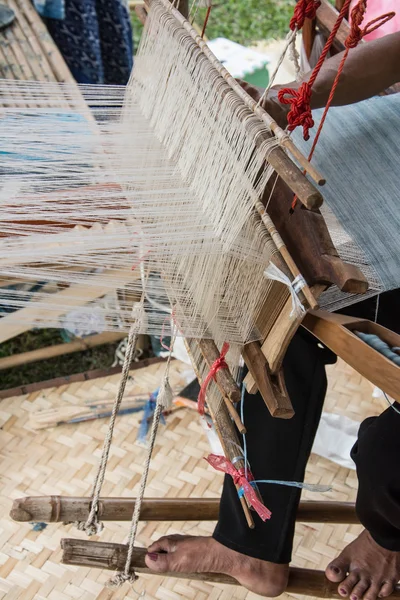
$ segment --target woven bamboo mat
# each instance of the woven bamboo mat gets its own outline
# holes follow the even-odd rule
[[[111,573],[90,569],[64,566],[60,562],[59,542],[62,537],[86,537],[71,527],[52,523],[40,532],[33,530],[32,525],[14,523],[8,516],[12,499],[26,495],[85,495],[89,493],[107,424],[104,419],[34,432],[29,426],[29,414],[35,410],[65,403],[81,403],[87,399],[104,398],[115,392],[119,375],[72,384],[2,401],[0,408],[1,441],[0,462],[1,543],[0,556],[0,600],[104,600],[137,599],[143,592],[146,599],[172,600],[184,598],[199,600],[251,599],[258,597],[241,588],[168,578],[142,576],[132,589],[127,585],[114,592],[103,586]],[[156,444],[146,495],[156,497],[219,497],[223,477],[207,466],[203,458],[210,450],[197,414],[185,408],[168,418],[166,427],[162,427]],[[137,492],[145,451],[135,443],[140,415],[133,414],[118,418],[103,495],[134,496]],[[359,526],[299,524],[296,531],[294,564],[302,567],[321,568],[358,534]],[[329,369],[330,385],[325,410],[346,415],[360,421],[367,415],[378,414],[382,407],[371,399],[372,387],[346,365],[340,363]],[[355,500],[356,473],[313,454],[308,466],[307,482],[331,484],[334,490],[325,495],[305,493],[304,498],[320,499]],[[144,546],[166,533],[212,534],[213,523],[142,523],[137,543]],[[160,384],[164,365],[157,364],[131,374],[151,391]],[[126,538],[129,523],[108,523],[100,538],[105,541],[123,542]],[[176,385],[184,385],[188,367],[176,362],[179,367],[174,380]]]
[[[16,19],[12,25],[0,32],[0,77],[7,79],[44,81],[74,82],[74,80],[65,62],[30,0],[1,0],[16,12]]]

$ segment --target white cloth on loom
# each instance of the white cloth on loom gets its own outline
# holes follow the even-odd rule
[[[381,280],[384,291],[400,287],[400,203],[399,199],[400,181],[400,94],[377,97],[352,105],[330,109],[312,161],[326,178],[327,183],[321,190],[328,206],[338,219],[343,228],[363,251]],[[304,153],[308,153],[322,115],[323,110],[315,110],[314,114],[315,126],[309,142],[304,142],[300,129],[293,133],[294,140]]]

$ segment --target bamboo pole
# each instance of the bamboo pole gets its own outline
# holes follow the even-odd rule
[[[127,546],[119,544],[70,539],[62,539],[61,544],[63,551],[62,562],[65,564],[120,571],[124,568],[127,554]],[[295,594],[301,594],[324,598],[340,598],[338,591],[338,585],[327,580],[323,571],[296,568],[292,566],[289,573],[289,581],[286,591]],[[135,548],[131,565],[132,571],[147,574],[204,581],[234,585],[240,585],[232,576],[216,573],[184,573],[168,572],[160,574],[148,569],[145,563],[146,550],[142,548]],[[394,598],[400,598],[400,587],[398,584],[390,597]]]
[[[239,431],[242,435],[246,433],[246,429],[239,416],[233,404],[239,402],[241,397],[240,391],[229,370],[230,369],[219,369],[215,375],[215,379],[228,411]],[[198,339],[196,342],[209,369],[211,369],[213,364],[220,356],[218,349],[213,340],[203,339]]]
[[[14,500],[10,515],[14,521],[23,522],[69,522],[85,520],[89,511],[91,499],[87,497],[43,496],[21,498]],[[201,498],[144,498],[139,519],[145,521],[218,521],[220,498],[207,499]],[[299,506],[296,517],[297,522],[355,524],[359,523],[355,510],[355,504],[343,502],[311,501],[302,501]],[[98,516],[103,521],[131,521],[136,498],[127,498],[111,497],[100,499]]]
[[[208,399],[208,408],[225,456],[231,461],[237,455],[237,448],[239,445],[239,439],[237,435],[231,419],[225,402],[221,404],[218,408]],[[244,496],[240,496],[240,501],[248,527],[254,529],[254,521]],[[199,366],[195,361],[191,352],[189,340],[185,340],[185,346],[191,359],[193,367],[200,385],[202,384],[202,378],[199,371]],[[238,469],[244,468],[245,464],[243,460],[238,460],[235,466]],[[235,484],[237,491],[239,491],[239,485]],[[191,342],[194,343],[198,341],[196,340]]]
[[[126,337],[126,333],[116,332],[105,332],[103,333],[86,337],[86,338],[74,340],[68,343],[54,345],[27,352],[0,358],[0,371],[18,366],[49,359],[59,356],[87,350],[91,348],[105,344],[113,343]]]

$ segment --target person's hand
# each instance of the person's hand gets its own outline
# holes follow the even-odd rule
[[[287,86],[276,85],[271,88],[268,94],[268,98],[261,104],[262,108],[273,118],[282,129],[285,129],[287,125],[287,115],[290,109],[290,106],[282,104],[278,99],[278,93],[280,89]],[[237,81],[246,92],[257,102],[258,102],[263,94],[264,89],[259,87],[254,86],[242,80],[238,79]],[[289,84],[291,88],[294,85]]]

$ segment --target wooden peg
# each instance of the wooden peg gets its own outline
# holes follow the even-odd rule
[[[265,357],[258,342],[252,342],[245,345],[242,354],[257,387],[262,396],[267,407],[273,417],[288,419],[294,415],[294,411],[284,381],[283,371],[281,368],[276,375],[272,375]]]

